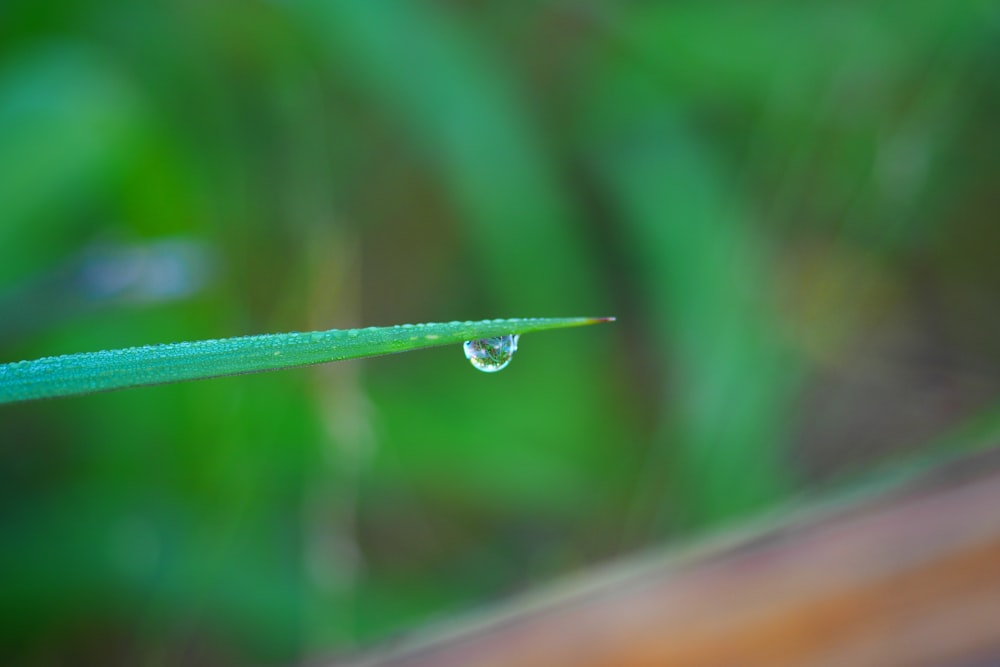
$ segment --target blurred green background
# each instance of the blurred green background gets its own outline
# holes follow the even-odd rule
[[[0,659],[6,664],[290,664],[306,656],[340,654],[649,546],[666,545],[812,495],[834,481],[857,479],[878,464],[914,460],[938,434],[967,424],[1000,394],[1000,13],[992,2],[585,2],[249,1],[6,0],[0,4],[0,360],[241,334],[515,316],[617,315],[617,324],[526,336],[510,368],[495,376],[476,373],[455,349],[0,408]]]

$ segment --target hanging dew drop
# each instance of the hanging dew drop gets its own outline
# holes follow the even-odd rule
[[[502,336],[466,341],[463,345],[464,353],[474,367],[483,372],[496,372],[501,370],[509,364],[517,347],[519,335],[511,334]]]

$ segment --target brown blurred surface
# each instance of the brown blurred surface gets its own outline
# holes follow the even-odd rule
[[[1000,660],[1000,454],[992,452],[949,463],[893,488],[858,499],[812,509],[762,529],[722,537],[696,549],[618,565],[539,598],[516,600],[505,609],[449,627],[440,627],[372,652],[359,665],[435,666],[674,665],[988,665]]]

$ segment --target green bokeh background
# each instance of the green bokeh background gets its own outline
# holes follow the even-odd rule
[[[494,376],[474,372],[457,349],[438,349],[365,361],[0,408],[0,658],[6,664],[289,664],[307,656],[340,654],[653,545],[663,546],[817,494],[824,486],[918,458],[939,433],[967,424],[1000,394],[1000,14],[992,2],[461,2],[273,0],[269,2],[7,0],[0,5],[0,361],[150,343],[270,332],[502,317],[617,315],[614,325],[525,336],[510,368]]]

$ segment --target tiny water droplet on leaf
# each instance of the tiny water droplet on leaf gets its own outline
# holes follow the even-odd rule
[[[483,372],[498,372],[507,366],[517,349],[519,335],[514,334],[467,341],[463,345],[464,353],[474,367]]]

